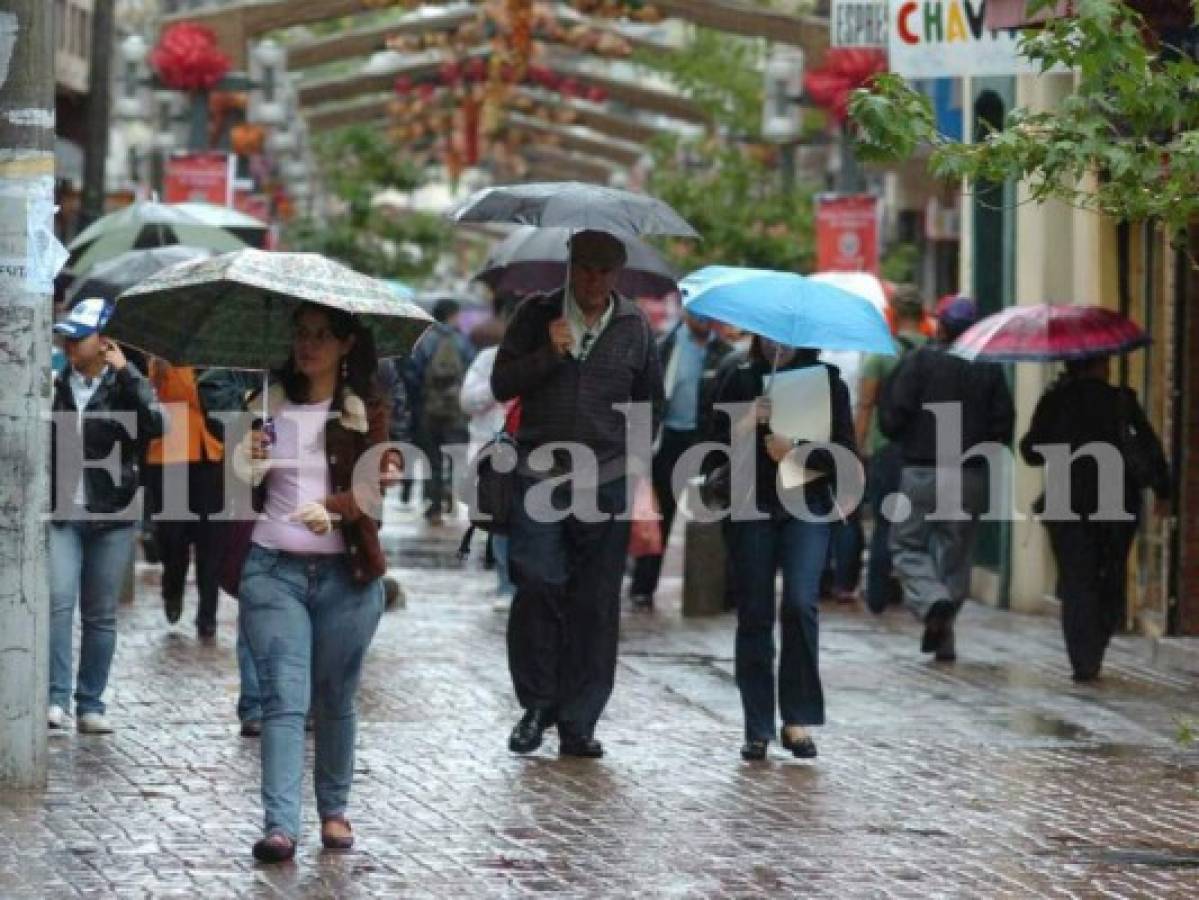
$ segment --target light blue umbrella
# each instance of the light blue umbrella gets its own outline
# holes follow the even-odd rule
[[[725,266],[708,266],[689,275],[680,282],[685,310],[693,315],[722,322],[790,347],[803,347],[824,350],[861,351],[895,355],[895,345],[886,321],[869,300],[831,285],[788,272]]]

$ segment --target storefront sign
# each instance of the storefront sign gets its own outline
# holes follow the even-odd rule
[[[1007,76],[1040,72],[1039,65],[1022,56],[1018,49],[1018,29],[991,29],[986,26],[987,0],[889,0],[888,50],[891,71],[906,77],[920,78],[976,76]]]
[[[191,202],[206,202],[222,206],[232,206],[233,199],[236,157],[231,154],[216,152],[189,152],[172,154],[166,161],[164,183],[164,198],[166,203]]]
[[[887,43],[888,0],[833,0],[830,12],[830,45],[834,47],[866,47],[885,48]]]
[[[822,195],[817,198],[816,225],[817,249],[816,271],[860,271],[879,274],[879,199],[871,195]]]

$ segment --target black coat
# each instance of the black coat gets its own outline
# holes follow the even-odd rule
[[[610,321],[582,363],[571,356],[559,356],[549,341],[549,323],[563,315],[563,290],[547,295],[535,295],[523,301],[509,324],[497,354],[491,379],[492,394],[502,403],[519,397],[521,403],[520,426],[516,439],[523,453],[550,442],[577,442],[591,449],[606,472],[616,470],[625,457],[627,424],[626,414],[613,407],[630,402],[649,402],[654,435],[659,427],[663,406],[661,369],[650,326],[642,311],[632,301],[618,296]]]
[[[879,409],[879,427],[887,438],[900,443],[905,465],[932,466],[937,464],[938,449],[943,455],[956,455],[985,442],[995,442],[1007,446],[1013,438],[1015,409],[1002,368],[992,363],[968,361],[948,352],[944,344],[927,345],[907,354],[889,378]],[[958,403],[962,419],[962,446],[937,448],[935,418],[925,405]],[[986,462],[980,457],[970,457],[965,465],[976,466]]]
[[[76,404],[68,381],[70,369],[65,370],[55,378],[52,413],[70,413],[57,418],[51,434],[51,508],[59,495],[57,477],[60,464],[69,480],[62,488],[62,497],[70,499],[75,493],[80,473],[67,457],[60,461],[58,455],[60,438],[76,442],[75,447],[82,446],[82,458],[89,461],[105,460],[117,449],[119,456],[119,474],[115,480],[100,466],[85,468],[84,487],[87,511],[96,514],[111,514],[121,511],[130,504],[140,484],[140,461],[143,448],[149,440],[162,436],[166,430],[166,417],[150,383],[130,362],[120,371],[106,370],[85,411],[89,413],[120,412],[134,413],[136,429],[131,433],[117,420],[95,415],[85,419],[82,439],[79,435]],[[65,435],[59,433],[59,428],[69,429]]]
[[[713,404],[748,403],[762,396],[763,376],[771,374],[772,366],[759,358],[743,353],[733,353],[726,357],[719,370],[713,398]],[[800,350],[789,364],[778,367],[780,372],[817,365],[826,369],[830,382],[831,426],[830,441],[857,454],[856,439],[848,389],[837,367],[817,361],[814,353]],[[778,464],[771,459],[765,446],[770,427],[759,423],[755,432],[756,454],[754,460],[758,509],[764,513],[778,516],[784,509],[778,495],[777,482]],[[833,476],[835,467],[832,455],[827,449],[816,448],[807,458],[806,467],[827,474],[805,486],[805,503],[816,514],[828,513],[836,486]],[[729,416],[713,409],[705,421],[706,439],[731,445],[731,422]],[[706,461],[708,466],[725,462],[724,458],[711,453]]]
[[[714,334],[709,341],[705,350],[700,386],[698,391],[696,420],[697,428],[701,428],[706,414],[710,410],[717,381],[717,376],[721,363],[734,350],[730,344]],[[680,336],[686,327],[685,323],[680,322],[667,333],[658,344],[658,351],[661,369],[664,378]]]
[[[1125,463],[1122,493],[1126,511],[1134,515],[1140,513],[1142,489],[1151,488],[1159,498],[1168,498],[1171,488],[1170,470],[1160,443],[1131,389],[1113,386],[1098,378],[1062,376],[1042,395],[1034,411],[1029,429],[1020,442],[1021,456],[1032,466],[1046,465],[1046,458],[1035,449],[1038,445],[1066,444],[1072,453],[1088,443],[1100,442],[1114,446],[1120,451]],[[1089,455],[1081,457],[1069,467],[1072,511],[1084,517],[1097,511],[1099,503],[1099,472],[1095,460]],[[1047,468],[1045,479],[1066,477],[1065,473],[1054,472]],[[1142,481],[1135,476],[1138,471],[1142,473]],[[1120,438],[1123,425],[1126,438]]]

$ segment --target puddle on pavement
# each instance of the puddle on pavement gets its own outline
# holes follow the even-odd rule
[[[1070,741],[1088,740],[1094,736],[1092,732],[1084,727],[1067,721],[1058,717],[1037,712],[1024,710],[1014,710],[1003,714],[998,718],[998,722],[1013,731],[1029,737],[1047,737]]]
[[[1192,868],[1199,869],[1199,849],[1192,851],[1181,851],[1169,849],[1120,849],[1112,848],[1098,851],[1097,856],[1101,862],[1123,865],[1141,865],[1162,868]]]

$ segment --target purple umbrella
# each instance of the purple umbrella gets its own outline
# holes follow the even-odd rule
[[[497,293],[512,294],[547,293],[561,288],[567,276],[568,260],[568,241],[573,229],[566,228],[522,226],[497,245],[476,277]],[[625,235],[616,235],[624,242],[628,255],[628,260],[617,283],[617,289],[629,298],[661,297],[677,290],[676,278],[668,263],[650,246],[637,238]]]

